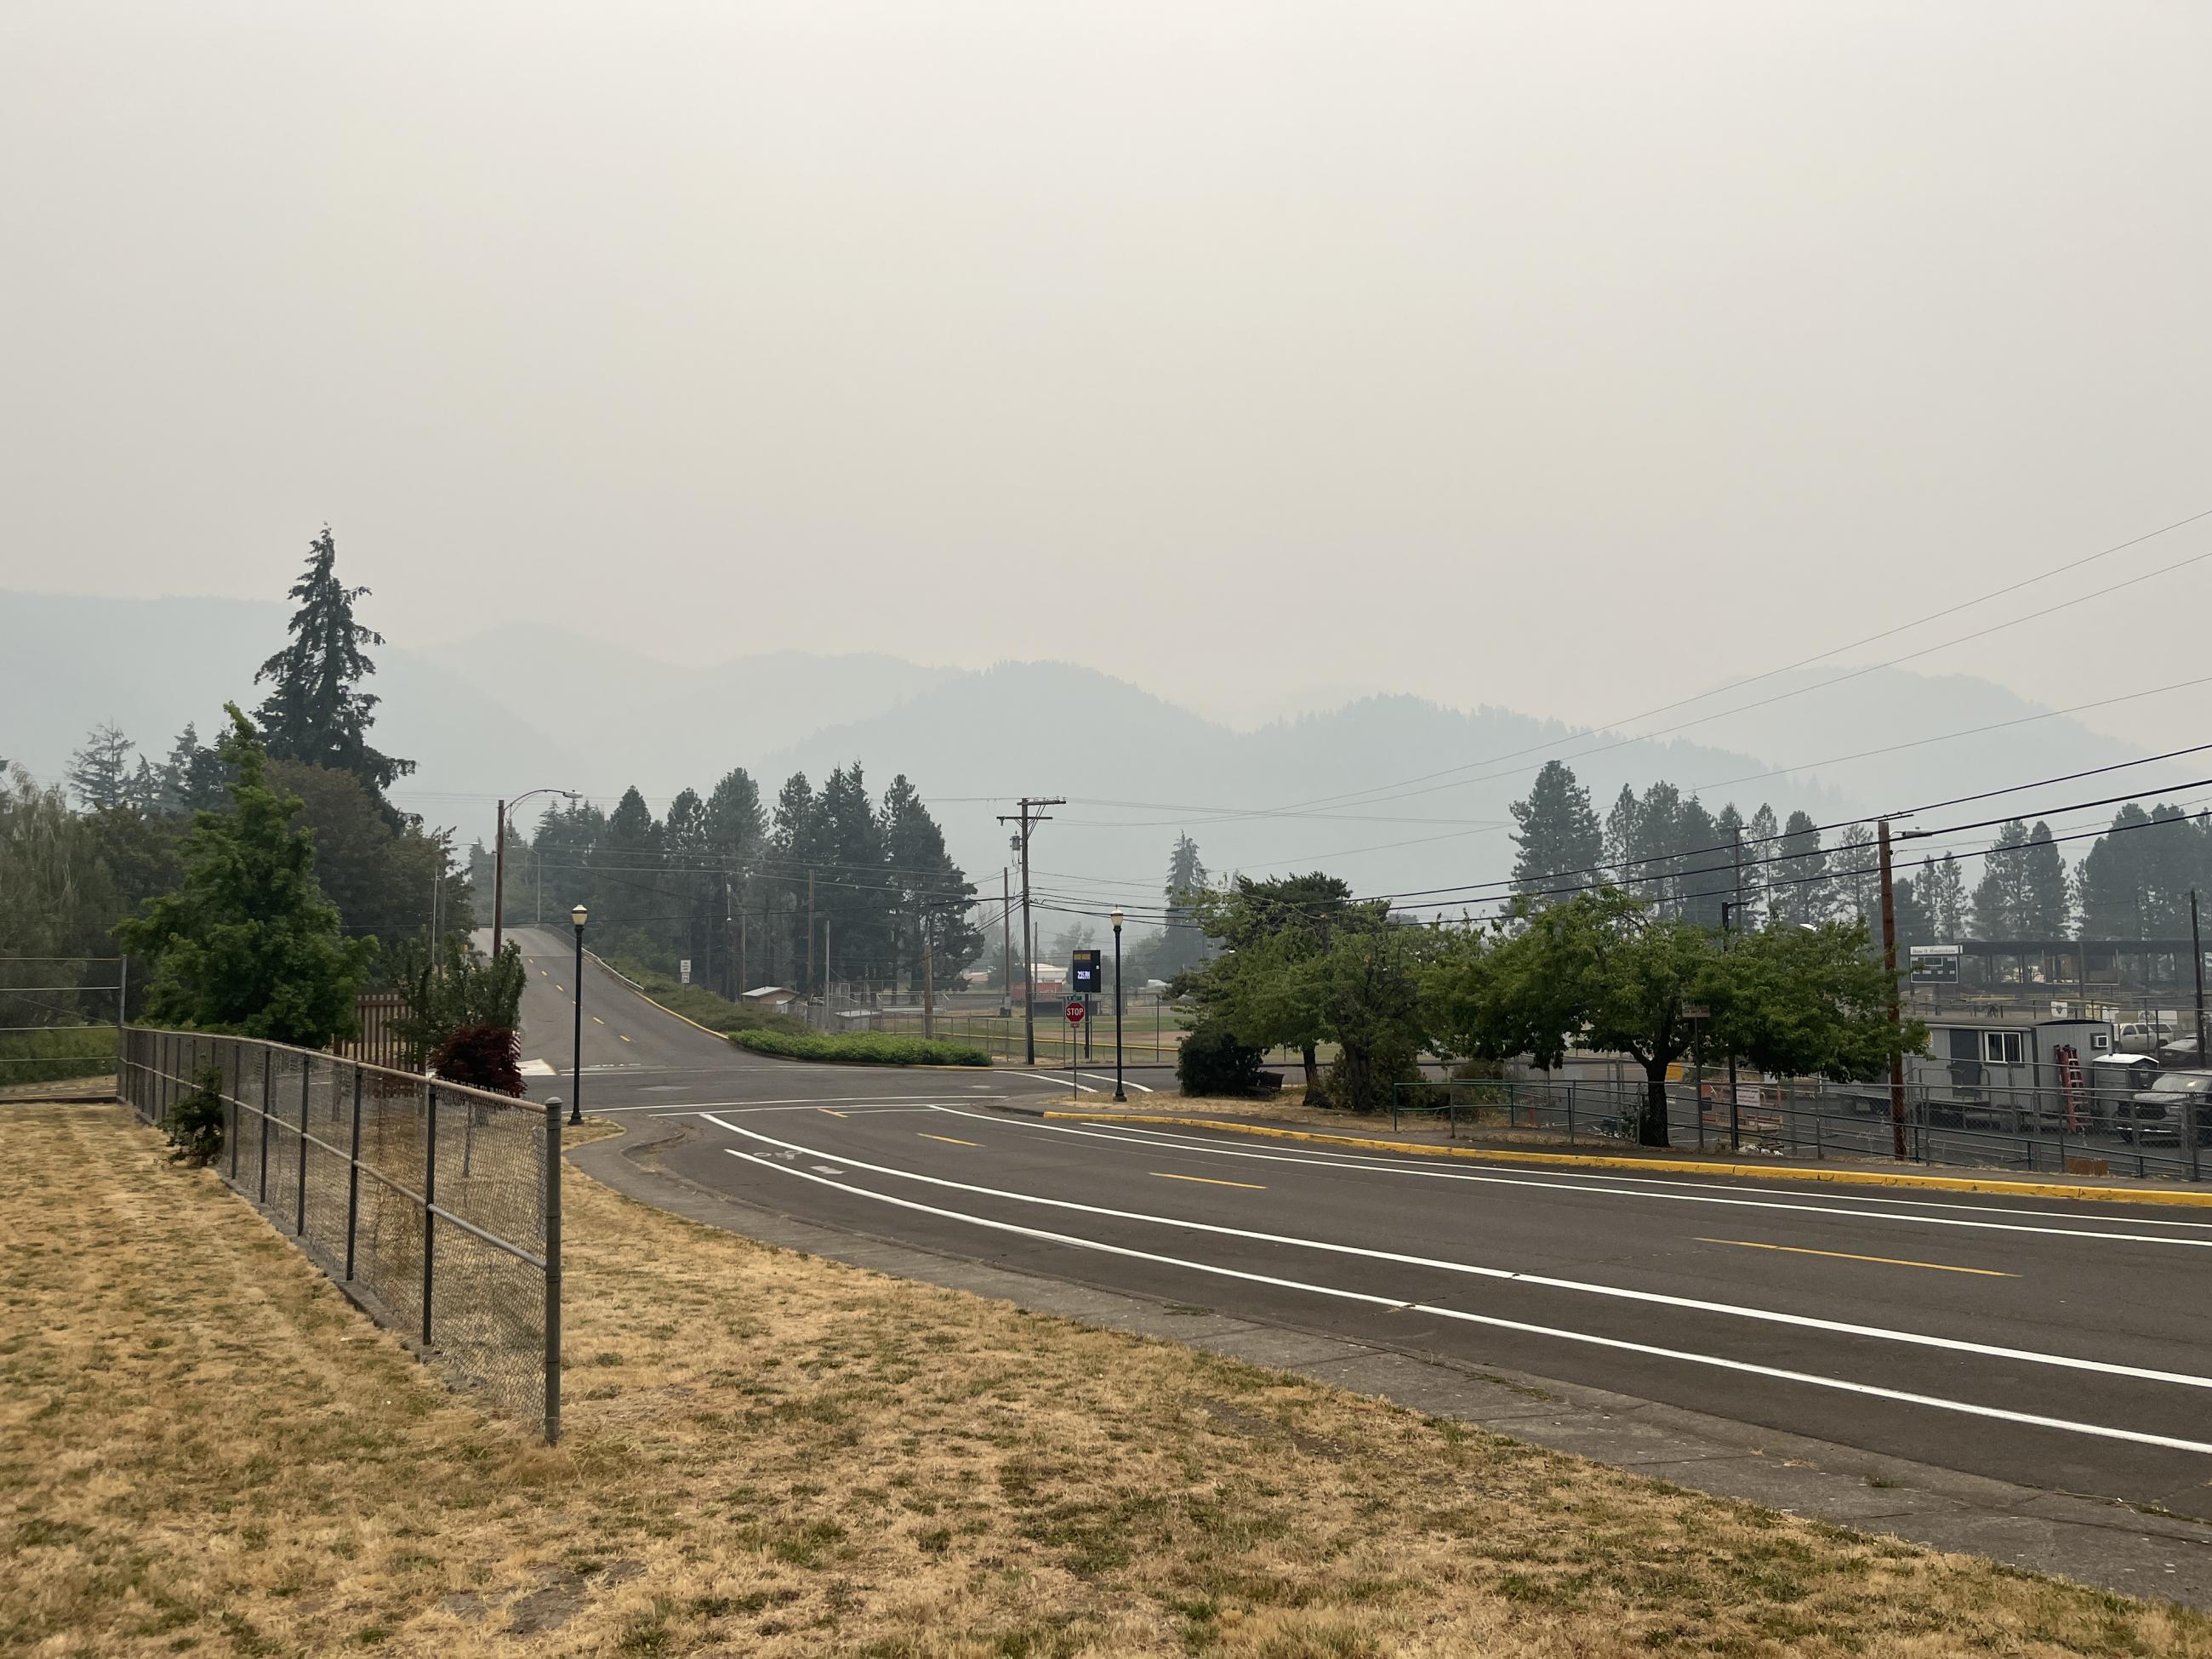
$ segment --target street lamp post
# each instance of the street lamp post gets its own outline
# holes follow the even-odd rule
[[[574,959],[574,1039],[572,1068],[572,1099],[568,1121],[572,1126],[582,1124],[580,1108],[580,1055],[582,1013],[582,983],[585,931],[588,917],[586,907],[579,903],[571,911],[575,941]]]
[[[495,883],[492,955],[496,961],[501,949],[503,933],[503,877],[505,836],[509,810],[539,793],[557,793],[572,801],[580,798],[576,792],[546,787],[526,792],[511,800],[502,799],[498,802],[495,854]]]
[[[1127,1101],[1123,1085],[1123,1052],[1122,1032],[1124,1006],[1121,980],[1121,939],[1124,915],[1122,911],[1116,909],[1109,915],[1114,939],[1115,963],[1114,992],[1115,1008],[1115,1088],[1113,1098],[1117,1103]]]

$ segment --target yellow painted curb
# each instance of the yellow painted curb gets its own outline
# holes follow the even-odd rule
[[[1694,1174],[1830,1184],[1899,1188],[2149,1205],[2212,1207],[2212,1191],[2089,1187],[2045,1182],[1893,1173],[1877,1170],[1811,1169],[1792,1165],[1775,1166],[1431,1146],[1200,1118],[1161,1115],[1047,1110],[1043,1118],[1097,1122],[1130,1122],[1166,1125],[1422,1156],[1669,1173]]]

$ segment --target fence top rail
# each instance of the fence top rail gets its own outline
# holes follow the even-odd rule
[[[0,963],[27,963],[45,964],[74,962],[94,963],[121,963],[126,958],[112,956],[20,956],[11,955],[0,955]]]
[[[257,1039],[228,1033],[132,1024],[130,1031],[154,1036],[218,1040],[350,1067],[362,1073],[374,1074],[416,1088],[432,1086],[442,1093],[472,1098],[489,1106],[514,1110],[543,1111],[543,1103],[455,1083],[428,1074],[407,1072],[325,1051],[308,1050],[265,1039]]]

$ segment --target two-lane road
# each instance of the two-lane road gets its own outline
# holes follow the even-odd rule
[[[1048,1121],[1000,1109],[1056,1085],[1007,1073],[902,1072],[795,1065],[747,1055],[666,1017],[605,975],[587,982],[586,1109],[687,1118],[699,1133],[662,1155],[672,1171],[751,1206],[937,1252],[1453,1361],[1548,1377],[2027,1486],[2094,1494],[2194,1516],[2212,1516],[2212,1210],[1668,1176],[1364,1152],[1152,1126]],[[543,1044],[541,1021],[566,1011],[568,963],[534,935],[526,1054],[565,1056],[568,1028]]]

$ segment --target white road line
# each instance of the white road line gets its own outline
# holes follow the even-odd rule
[[[734,1133],[790,1152],[823,1158],[837,1157],[845,1167],[969,1193],[1105,1217],[1553,1289],[1993,1358],[2212,1390],[2212,1377],[2094,1360],[1579,1280],[1138,1212],[1133,1212],[1003,1189],[873,1164],[775,1139],[735,1124],[719,1124]],[[733,1156],[748,1156],[736,1149],[724,1148]]]
[[[1421,1178],[1571,1192],[1583,1194],[1829,1214],[1850,1218],[1911,1223],[2119,1242],[2212,1249],[2212,1239],[2104,1231],[2073,1227],[2043,1226],[1895,1211],[1837,1208],[1826,1204],[1716,1195],[1666,1188],[1615,1186],[1590,1180],[1437,1169],[1383,1160],[1350,1160],[1326,1155],[1258,1152],[1198,1139],[1158,1139],[1137,1133],[1133,1126],[1090,1131],[999,1114],[964,1114],[949,1104],[939,1109],[949,1114],[983,1117],[1003,1125],[1105,1139],[1135,1148],[1207,1152],[1215,1156],[1408,1176]]]
[[[595,1115],[603,1115],[618,1112],[649,1112],[665,1117],[704,1116],[708,1109],[739,1112],[798,1112],[817,1110],[817,1103],[761,1106],[736,1106],[708,1103],[705,1107],[681,1103],[653,1103],[587,1109]],[[933,1108],[927,1104],[857,1106],[854,1115],[872,1115],[932,1111]]]
[[[1066,1078],[1030,1073],[1013,1073],[1014,1075],[1056,1085],[1063,1084],[1071,1080]],[[1099,1092],[1095,1089],[1076,1081],[1073,1085],[1083,1092]]]
[[[756,1166],[906,1209],[1065,1246],[1395,1310],[1419,1312],[1431,1316],[1696,1364],[2011,1423],[2212,1455],[2212,1443],[1995,1407],[1734,1359],[1423,1304],[1200,1262],[950,1210],[853,1187],[733,1149],[724,1149]]]

